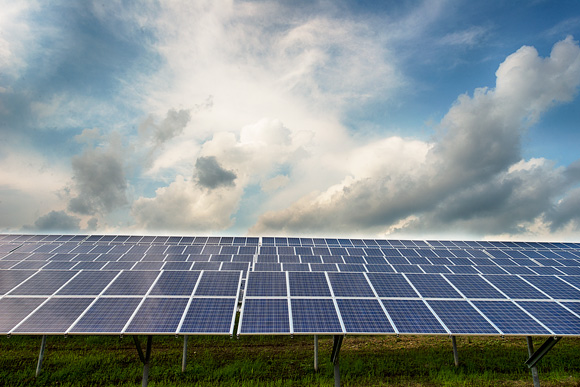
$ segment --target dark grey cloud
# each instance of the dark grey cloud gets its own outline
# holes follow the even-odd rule
[[[220,166],[217,160],[214,156],[208,156],[206,157],[199,157],[196,162],[195,166],[198,184],[203,187],[210,189],[214,189],[220,187],[232,187],[236,184],[234,182],[237,177],[237,175],[232,171],[227,170]]]
[[[508,57],[499,67],[495,89],[476,89],[473,96],[461,95],[440,123],[439,132],[423,160],[412,169],[397,168],[388,165],[368,177],[344,181],[321,194],[314,193],[301,199],[286,209],[264,213],[251,231],[260,233],[271,230],[279,230],[288,233],[328,230],[351,233],[357,230],[378,230],[394,229],[409,232],[441,230],[478,234],[517,233],[538,219],[549,219],[556,225],[566,224],[575,219],[579,210],[576,195],[567,195],[572,187],[580,181],[580,161],[565,168],[556,167],[555,163],[544,160],[522,161],[521,138],[528,126],[538,121],[541,114],[558,102],[570,101],[577,92],[580,81],[580,46],[569,38],[556,44],[549,58],[540,58],[536,50],[530,47],[524,47]]]
[[[50,231],[76,231],[80,230],[80,219],[76,217],[69,215],[64,211],[52,211],[47,214],[38,218],[35,222],[33,226],[27,226],[23,228],[28,231],[41,231],[45,232]]]
[[[120,138],[113,136],[110,143],[105,146],[99,146],[87,149],[81,154],[72,158],[72,166],[74,174],[74,185],[78,194],[69,201],[68,210],[72,212],[85,215],[105,214],[129,203],[126,197],[127,183],[125,174],[123,150],[120,143]]]

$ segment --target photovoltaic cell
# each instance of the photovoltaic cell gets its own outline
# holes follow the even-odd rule
[[[331,295],[328,283],[324,274],[319,272],[288,272],[289,278],[290,295],[293,297],[311,296],[324,297],[330,297]]]
[[[267,334],[282,333],[290,333],[288,309],[288,303],[287,299],[245,299],[242,315],[242,323],[239,332],[241,334],[250,334],[263,333]]]
[[[140,333],[144,334],[163,333],[175,333],[180,322],[188,302],[188,298],[147,298],[143,303],[131,321],[125,332],[130,333]]]
[[[473,304],[490,320],[505,334],[545,335],[550,333],[536,321],[510,301],[474,301]]]
[[[12,332],[18,334],[64,334],[67,330],[89,305],[95,299],[91,298],[51,298]]]
[[[185,334],[193,334],[197,333],[212,334],[234,334],[231,330],[233,325],[232,321],[237,304],[235,298],[194,298],[191,303],[179,332]]]
[[[434,311],[447,327],[452,334],[499,334],[495,328],[478,312],[466,301],[451,301],[429,300],[428,303]]]
[[[395,333],[378,300],[374,299],[337,299],[337,303],[340,311],[345,328],[347,333]]]
[[[422,300],[381,300],[391,318],[399,333],[414,334],[446,334],[447,332],[443,326],[439,322]]]
[[[258,296],[259,297],[266,297],[287,296],[286,277],[286,272],[250,272],[246,284],[245,295],[248,297]]]
[[[105,333],[120,334],[126,324],[141,301],[141,298],[118,298],[101,298],[96,301],[76,324],[71,328],[70,333],[95,333],[93,334]]]
[[[0,334],[6,334],[20,322],[24,318],[27,316],[43,302],[47,299],[45,298],[4,298],[0,300]]]
[[[580,318],[579,318],[555,302],[544,302],[518,301],[517,303],[520,305],[557,335],[580,335]]]
[[[291,299],[291,304],[294,333],[343,333],[338,316],[335,309],[334,302],[330,299]]]

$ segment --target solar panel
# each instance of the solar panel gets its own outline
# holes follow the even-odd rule
[[[96,334],[117,334],[121,333],[124,327],[142,300],[141,298],[126,298],[109,297],[98,299],[84,314],[74,326],[70,329],[69,333]]]
[[[442,276],[435,274],[408,274],[406,275],[415,288],[423,297],[442,298],[463,298]]]
[[[557,335],[580,335],[580,318],[570,312],[556,302],[544,302],[522,301],[516,302],[541,322]]]
[[[71,296],[75,295],[88,296],[98,296],[105,288],[118,274],[118,272],[110,271],[88,271],[80,273],[76,276],[56,293],[58,295]]]
[[[14,334],[64,334],[68,329],[91,303],[95,299],[91,298],[53,298],[49,300],[27,318],[10,333]]]
[[[290,333],[290,326],[288,310],[288,299],[245,299],[243,307],[243,316],[240,327],[238,331],[239,334],[254,334],[265,333],[269,334],[282,333]]]
[[[468,299],[504,299],[507,298],[503,295],[495,288],[478,275],[449,275],[445,277]]]
[[[40,271],[7,294],[13,295],[51,295],[55,292],[77,274],[77,272],[67,271]]]
[[[343,332],[335,307],[334,303],[332,299],[291,299],[291,306],[293,326],[294,333],[315,334],[342,334]]]
[[[401,274],[381,273],[368,273],[367,276],[379,297],[383,298],[396,297],[420,297],[413,288]]]
[[[233,334],[233,329],[237,304],[237,298],[193,298],[179,330],[179,334]]]
[[[198,279],[200,272],[196,271],[164,271],[156,282],[149,293],[149,295],[170,296],[189,296],[192,294]]]
[[[249,297],[258,296],[266,297],[287,296],[286,273],[282,272],[251,272],[248,276],[246,285],[245,296]]]
[[[332,288],[335,297],[376,297],[363,273],[328,273],[328,277],[330,281]]]
[[[145,295],[159,275],[160,273],[156,271],[123,271],[112,283],[103,294],[108,295],[121,296],[134,295]]]
[[[542,276],[523,276],[521,278],[528,282],[553,298],[567,300],[580,300],[580,291],[569,285],[556,277]]]
[[[330,297],[331,295],[330,289],[326,277],[324,273],[316,272],[317,273],[310,272],[306,273],[302,272],[288,272],[289,281],[290,295],[293,297]]]
[[[18,324],[23,319],[27,316],[43,302],[47,300],[47,298],[4,298],[0,300],[0,333],[6,334]]]
[[[381,301],[391,318],[396,328],[398,333],[411,334],[448,334],[447,330],[444,328],[424,302],[420,300],[383,299]]]
[[[347,333],[354,333],[379,334],[394,333],[394,330],[389,321],[378,300],[374,299],[337,299],[337,303]]]
[[[208,271],[204,271],[201,276],[199,283],[194,294],[196,296],[212,296],[237,297],[241,279],[241,273],[239,272],[226,271],[220,272]]]
[[[176,333],[178,327],[188,302],[188,298],[147,298],[139,308],[137,312],[129,324],[125,331],[126,333],[149,334]]]
[[[515,276],[503,275],[485,275],[484,278],[509,297],[515,299],[547,299],[548,297],[521,279]]]

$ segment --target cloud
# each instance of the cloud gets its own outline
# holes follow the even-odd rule
[[[73,157],[71,161],[73,172],[73,186],[76,196],[71,198],[68,205],[68,211],[84,215],[106,214],[128,203],[126,192],[128,185],[125,174],[125,157],[120,135],[113,133],[105,142],[94,147],[89,147],[81,154]],[[77,136],[77,142],[91,142],[95,140],[95,130],[85,130],[81,135]]]
[[[158,147],[169,140],[180,135],[191,118],[190,110],[183,109],[178,111],[174,109],[169,109],[165,118],[160,124],[156,124],[153,117],[149,116],[139,127],[139,133],[143,136],[151,135],[155,146]]]
[[[484,27],[480,26],[473,26],[468,29],[451,33],[446,35],[439,40],[440,44],[446,45],[461,46],[465,46],[472,47],[480,43],[480,41],[484,38],[488,31],[488,29]]]
[[[550,57],[542,59],[534,48],[525,46],[505,59],[496,72],[496,87],[477,89],[472,97],[461,95],[441,121],[438,135],[433,142],[417,147],[410,162],[404,145],[393,152],[378,152],[374,163],[381,165],[381,159],[393,159],[397,166],[375,169],[370,173],[350,176],[322,192],[312,191],[286,208],[262,214],[250,232],[301,233],[317,231],[349,232],[364,230],[382,233],[394,224],[403,223],[402,232],[453,229],[469,233],[514,232],[519,224],[532,221],[549,210],[556,200],[570,188],[570,180],[564,176],[567,172],[548,161],[523,161],[520,156],[521,137],[528,126],[536,122],[543,113],[556,103],[570,101],[576,94],[580,80],[580,47],[569,37],[554,45]]]
[[[235,186],[234,182],[237,176],[234,172],[226,170],[220,166],[216,158],[212,156],[202,157],[198,158],[195,165],[198,184],[203,187],[210,189],[221,187]]]
[[[35,221],[34,226],[25,226],[24,229],[28,231],[57,232],[61,232],[80,231],[80,219],[76,217],[68,215],[65,211],[54,211],[54,210],[40,217]]]

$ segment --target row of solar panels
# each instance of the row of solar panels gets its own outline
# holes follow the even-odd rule
[[[249,272],[246,284],[238,334],[326,334],[349,333],[384,334],[427,334],[580,335],[580,277],[565,277],[408,274],[379,273],[257,272]],[[165,271],[160,272],[52,271],[0,271],[0,334],[232,334],[242,281],[240,272],[191,271],[187,272]]]
[[[123,244],[127,243],[132,244],[142,243],[149,244],[215,245],[294,246],[360,247],[415,248],[465,248],[480,249],[484,248],[497,249],[580,249],[580,243],[562,242],[537,242],[485,241],[448,241],[430,240],[426,241],[414,240],[390,240],[356,239],[316,238],[259,237],[214,237],[148,236],[96,235],[26,235],[0,234],[0,243],[62,242],[81,242]]]
[[[104,244],[82,243],[38,243],[16,244],[9,243],[0,245],[0,253],[4,255],[10,253],[27,254],[31,253],[42,254],[106,254],[121,255],[125,254],[170,255],[256,255],[262,255],[339,256],[415,257],[440,258],[454,257],[459,258],[538,258],[575,259],[580,258],[580,250],[575,249],[561,250],[549,250],[545,249],[535,250],[521,250],[506,249],[502,250],[461,248],[446,249],[442,248],[433,249],[429,248],[393,248],[323,247],[283,247],[261,246],[199,245],[163,245],[141,244]]]
[[[195,261],[182,262],[168,261],[121,261],[117,262],[101,261],[97,262],[87,261],[9,261],[0,261],[0,270],[92,270],[115,271],[125,270],[148,271],[157,271],[161,270],[172,271],[203,270],[237,271],[242,270],[244,274],[248,271],[288,271],[337,272],[381,272],[404,273],[438,273],[502,275],[502,274],[551,276],[556,275],[566,275],[573,276],[580,275],[580,269],[579,265],[554,267],[542,266],[516,266],[515,264],[502,266],[498,265],[436,265],[428,264],[424,265],[410,264],[358,264],[336,263],[282,263]]]
[[[301,334],[316,333],[339,334],[392,334],[553,335],[580,335],[580,276],[569,282],[557,277],[537,277],[533,279],[514,276],[489,276],[368,273],[351,273],[251,272],[248,276],[239,326],[237,334]]]

